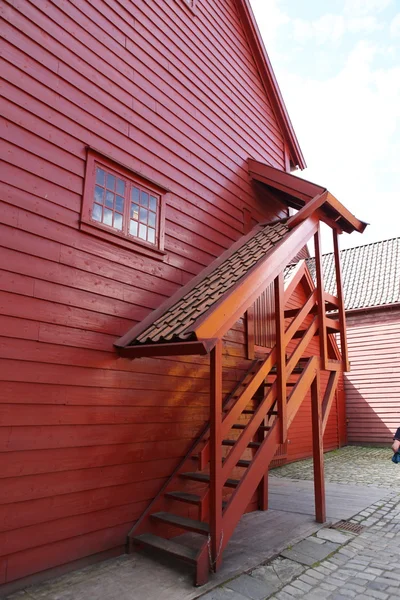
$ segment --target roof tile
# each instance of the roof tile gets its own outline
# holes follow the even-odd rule
[[[267,224],[260,229],[256,229],[252,237],[246,237],[242,245],[221,264],[217,265],[215,269],[203,279],[182,298],[178,299],[163,315],[159,317],[132,341],[131,344],[156,343],[178,339],[183,341],[193,339],[194,335],[190,328],[209,308],[219,300],[252,268],[264,257],[266,253],[288,233],[288,227],[282,222],[277,222],[273,224]]]
[[[394,304],[400,302],[400,237],[390,239],[340,251],[344,295],[345,309],[349,310]],[[322,262],[324,277],[324,286],[326,291],[331,294],[336,295],[336,283],[335,276],[334,255],[332,253],[323,255]],[[306,262],[315,281],[315,263],[313,257]]]

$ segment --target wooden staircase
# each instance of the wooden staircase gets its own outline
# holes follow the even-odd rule
[[[231,537],[238,522],[254,499],[259,509],[266,510],[268,506],[268,468],[280,444],[286,442],[286,433],[307,393],[311,389],[313,416],[314,459],[316,494],[320,499],[317,509],[317,520],[324,521],[322,454],[322,437],[338,380],[340,361],[328,359],[327,355],[304,358],[304,354],[316,333],[321,330],[321,318],[317,314],[317,294],[313,291],[304,306],[285,315],[284,309],[283,280],[280,276],[276,281],[276,304],[279,314],[276,345],[265,355],[254,360],[242,379],[222,403],[221,397],[222,381],[222,344],[220,339],[211,353],[211,401],[210,420],[170,478],[129,533],[129,549],[147,548],[183,560],[195,567],[195,585],[202,585],[207,581],[210,570],[217,570],[221,562],[223,552]],[[329,380],[324,399],[320,399],[320,373],[322,369],[330,371]],[[296,340],[294,350],[292,340]]]

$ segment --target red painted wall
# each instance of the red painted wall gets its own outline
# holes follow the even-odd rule
[[[367,443],[391,445],[393,434],[400,425],[400,409],[399,405],[400,383],[400,308],[383,309],[366,312],[354,313],[347,318],[347,331],[351,371],[345,375],[345,390],[347,407],[348,437],[350,443]]]
[[[215,258],[243,233],[243,209],[249,209],[254,221],[284,215],[280,202],[264,201],[247,176],[246,159],[251,156],[283,169],[285,164],[283,139],[261,84],[232,1],[201,0],[193,15],[183,0],[130,2],[82,0],[39,2],[21,0],[2,3],[2,116],[1,120],[0,229],[0,584],[97,554],[122,552],[129,528],[171,472],[208,416],[208,367],[205,360],[117,360],[112,343]],[[79,229],[87,145],[170,190],[166,211],[165,258],[159,261],[94,237]],[[244,365],[243,331],[239,328],[228,334],[224,374],[226,392],[240,376]]]

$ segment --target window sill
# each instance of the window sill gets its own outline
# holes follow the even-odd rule
[[[111,243],[143,255],[150,257],[154,259],[163,261],[167,253],[165,251],[151,247],[145,243],[144,243],[139,240],[129,239],[124,236],[117,233],[107,231],[100,226],[90,221],[84,220],[82,219],[80,223],[80,229],[85,232],[100,238]]]

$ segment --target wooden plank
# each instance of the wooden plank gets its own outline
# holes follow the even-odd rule
[[[317,285],[318,316],[320,348],[320,354],[322,362],[322,368],[326,370],[326,366],[328,358],[327,337],[327,321],[325,309],[324,288],[322,265],[322,256],[320,240],[320,232],[318,227],[318,232],[314,235],[315,255],[315,261]]]
[[[344,301],[342,279],[340,255],[338,236],[336,231],[333,231],[334,252],[335,262],[336,282],[338,302],[338,317],[340,325],[340,333],[341,351],[343,362],[343,370],[346,372],[350,370],[346,330],[346,319]]]
[[[216,572],[220,567],[222,560],[221,546],[223,537],[222,528],[222,489],[223,485],[222,474],[222,430],[221,426],[222,418],[222,344],[219,340],[210,355],[210,440],[209,444],[210,450],[210,482],[209,487],[210,517],[209,521],[210,525],[209,529],[211,538],[210,541],[210,549],[212,560],[211,569]]]
[[[254,357],[255,348],[254,327],[254,316],[255,318],[254,309],[254,305],[246,311],[246,323],[247,345],[247,358],[253,361]]]
[[[120,356],[131,359],[143,357],[175,356],[192,355],[204,355],[209,354],[211,345],[213,342],[208,341],[206,342],[189,342],[175,343],[143,344],[132,346],[128,346],[122,347],[116,344],[116,348]]]
[[[295,214],[288,220],[287,224],[290,230],[298,225],[320,208],[326,202],[328,195],[327,189],[324,192],[315,196],[310,200]]]
[[[320,396],[320,379],[319,370],[317,370],[316,375],[311,387],[312,409],[313,454],[314,481],[315,499],[315,510],[317,522],[322,523],[326,522],[326,507],[325,492],[324,469],[323,441],[322,432],[322,420]]]
[[[283,304],[283,275],[282,273],[274,280],[275,304],[276,336],[276,392],[279,421],[279,436],[281,444],[285,443],[287,436],[287,403],[286,372],[286,349],[287,343],[285,337],[284,305]]]

